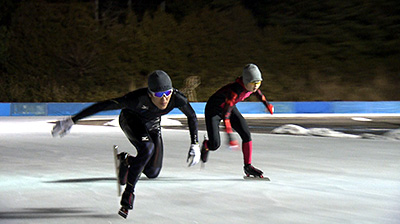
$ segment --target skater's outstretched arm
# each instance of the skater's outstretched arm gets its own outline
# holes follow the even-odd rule
[[[260,89],[258,89],[255,94],[258,99],[265,105],[271,115],[274,113],[274,108],[272,104],[271,105],[265,96],[264,96]]]
[[[69,117],[62,120],[57,121],[55,126],[53,128],[51,133],[53,137],[59,136],[62,137],[69,133],[69,132],[71,128],[74,123],[71,118],[72,117]]]
[[[79,120],[83,118],[97,113],[101,111],[109,110],[120,109],[123,107],[121,105],[118,101],[118,99],[111,99],[113,100],[108,100],[99,102],[92,105],[86,108],[74,116],[70,117],[57,121],[51,133],[53,137],[59,136],[62,137],[69,133],[72,126]]]
[[[107,100],[99,102],[96,103],[88,107],[72,117],[73,122],[75,123],[79,120],[84,118],[95,114],[102,111],[112,110],[121,109],[122,107],[122,105],[118,102],[121,100],[117,99],[110,99],[112,100]]]
[[[191,145],[189,149],[187,160],[188,166],[193,166],[197,164],[200,160],[201,155],[198,140],[198,130],[197,123],[198,125],[197,117],[194,110],[193,109],[189,103],[188,103],[182,107],[178,108],[187,116],[188,121],[191,139]]]
[[[194,110],[191,106],[187,98],[178,92],[177,95],[177,100],[181,106],[178,108],[186,115],[188,122],[191,140],[191,146],[190,146],[188,154],[187,159],[188,166],[193,166],[197,164],[200,160],[201,155],[198,140],[198,122],[196,114]]]
[[[198,142],[198,121],[195,112],[189,103],[188,103],[182,107],[178,108],[186,115],[187,119],[189,128],[191,141],[191,144],[197,144]]]

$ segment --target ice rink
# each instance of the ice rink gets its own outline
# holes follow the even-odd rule
[[[272,181],[251,181],[243,179],[241,151],[232,151],[223,146],[218,151],[210,153],[208,162],[202,170],[200,164],[188,169],[186,161],[189,144],[189,134],[187,130],[163,129],[163,137],[165,147],[163,169],[158,179],[150,180],[143,178],[137,183],[134,209],[125,220],[116,215],[119,207],[112,149],[113,144],[119,145],[120,149],[135,153],[134,149],[126,139],[119,127],[108,126],[74,125],[70,134],[63,138],[52,138],[50,132],[53,125],[48,121],[56,121],[53,117],[23,118],[8,117],[0,119],[0,224],[35,223],[91,223],[196,224],[200,223],[215,224],[266,224],[297,223],[302,224],[345,223],[364,224],[400,224],[400,141],[392,140],[321,137],[253,133],[253,165],[263,170]],[[200,130],[199,136],[203,136],[205,132]]]

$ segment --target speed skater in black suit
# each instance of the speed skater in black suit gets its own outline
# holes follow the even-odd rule
[[[157,178],[162,168],[163,152],[163,145],[160,122],[161,116],[169,113],[172,109],[177,108],[183,112],[187,117],[190,134],[190,139],[191,143],[187,160],[190,166],[197,164],[200,160],[200,148],[198,142],[198,137],[197,118],[195,112],[184,95],[172,86],[171,80],[167,73],[161,70],[156,70],[149,75],[148,80],[148,88],[142,88],[131,92],[121,97],[98,102],[88,107],[77,114],[57,122],[52,131],[52,135],[62,137],[67,134],[72,126],[79,120],[102,111],[120,109],[119,122],[121,128],[128,139],[137,150],[136,157],[124,152],[117,155],[120,162],[118,178],[121,185],[127,184],[121,198],[121,208],[119,214],[126,219],[129,210],[133,209],[135,185],[138,182],[141,172],[149,178]]]

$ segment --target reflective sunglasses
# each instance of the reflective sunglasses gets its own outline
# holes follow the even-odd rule
[[[167,97],[171,95],[172,91],[172,89],[169,89],[169,90],[158,92],[153,92],[149,90],[149,91],[153,96],[161,98],[162,97],[165,95]]]
[[[250,83],[257,85],[261,85],[261,82],[263,81],[254,81]]]

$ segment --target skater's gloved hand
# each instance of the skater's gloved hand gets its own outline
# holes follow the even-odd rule
[[[199,144],[191,144],[188,154],[187,161],[189,167],[196,165],[200,160],[201,154]]]
[[[231,135],[233,134],[228,134],[228,139],[229,149],[234,150],[240,149],[239,148],[239,144],[237,140],[235,140],[233,136]]]
[[[56,124],[53,128],[53,129],[51,133],[53,137],[59,136],[62,137],[69,133],[69,132],[71,128],[74,123],[71,117],[69,117],[67,118],[56,122]]]
[[[272,104],[268,104],[267,107],[268,110],[271,115],[274,113],[274,106]]]
[[[238,150],[240,148],[237,140],[233,140],[229,142],[229,149],[234,150]]]

